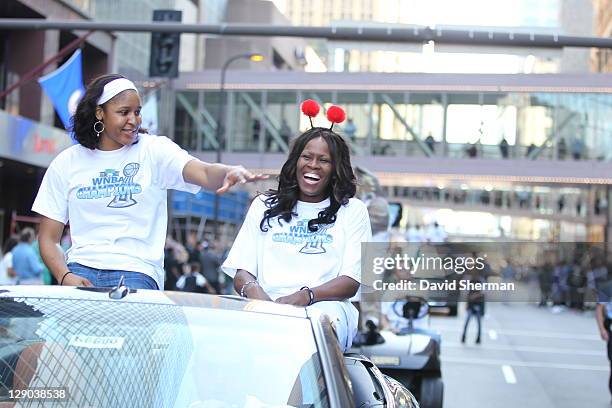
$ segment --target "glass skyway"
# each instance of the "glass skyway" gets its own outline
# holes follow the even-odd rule
[[[300,101],[315,98],[325,109],[332,104],[340,104],[352,120],[352,126],[346,122],[337,128],[350,142],[354,155],[473,158],[517,158],[567,160],[612,160],[612,76],[603,74],[583,75],[544,74],[516,75],[327,73],[230,71],[228,75],[227,86],[224,151],[239,152],[286,152],[290,141],[310,125],[299,109]],[[175,139],[187,149],[198,151],[216,150],[215,134],[219,109],[219,71],[206,71],[182,75],[174,84],[176,92]],[[314,125],[329,127],[324,115],[320,114]]]

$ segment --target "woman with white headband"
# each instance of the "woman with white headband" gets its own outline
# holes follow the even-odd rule
[[[265,178],[261,175],[254,175],[242,167],[205,163],[191,156],[168,138],[140,133],[141,119],[141,101],[135,85],[121,75],[109,74],[97,78],[89,85],[72,118],[72,130],[77,143],[59,154],[53,161],[46,172],[32,209],[42,216],[39,239],[42,258],[60,285],[109,287],[117,285],[122,275],[129,288],[163,289],[164,281],[163,257],[167,225],[167,189],[176,189],[195,193],[202,187],[224,193],[234,184],[249,182]],[[70,221],[72,246],[67,253],[67,262],[57,247],[64,227]]]

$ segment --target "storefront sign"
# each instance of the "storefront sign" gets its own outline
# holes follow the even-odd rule
[[[0,156],[6,158],[31,164],[43,167],[47,167],[53,159],[63,150],[73,144],[67,132],[60,129],[39,123],[23,117],[12,115],[0,110],[0,134],[4,135],[0,140]]]

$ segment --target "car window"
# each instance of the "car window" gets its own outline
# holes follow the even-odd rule
[[[264,314],[171,305],[82,300],[2,298],[0,302],[0,402],[9,400],[11,390],[36,387],[40,388],[59,387],[66,390],[68,395],[65,406],[215,407],[327,407],[329,403],[321,364],[308,319]],[[48,406],[47,400],[36,400],[32,406]]]

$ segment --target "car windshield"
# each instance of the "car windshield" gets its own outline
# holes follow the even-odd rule
[[[15,396],[13,391],[25,389],[43,392],[65,390],[66,394],[44,395],[29,401],[27,406],[79,406],[182,407],[325,407],[329,405],[320,361],[309,320],[301,318],[218,309],[168,305],[85,300],[0,298],[0,402]]]

